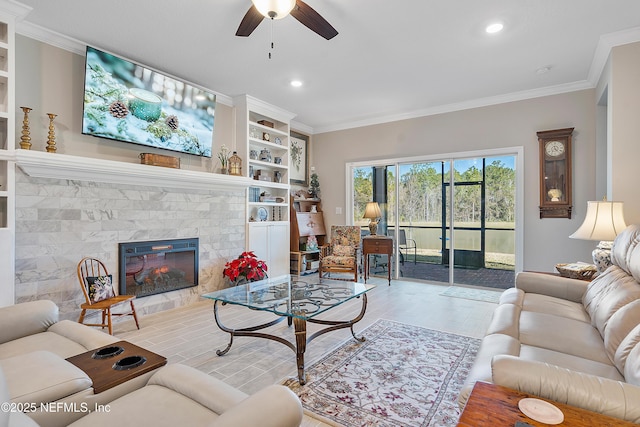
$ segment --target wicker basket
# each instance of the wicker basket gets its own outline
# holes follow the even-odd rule
[[[582,280],[592,280],[593,276],[597,271],[595,266],[593,265],[581,263],[565,264],[560,263],[555,266],[560,275],[563,277]]]

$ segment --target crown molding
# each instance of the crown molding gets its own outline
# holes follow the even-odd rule
[[[76,39],[64,35],[27,21],[22,21],[16,24],[16,32],[22,35],[42,42],[83,56],[85,55],[86,44]]]
[[[33,8],[29,6],[13,0],[0,0],[0,11],[7,13],[15,17],[17,21],[24,19],[33,9]]]
[[[589,72],[588,77],[588,81],[595,87],[598,83],[609,57],[611,51],[614,47],[640,41],[640,27],[637,27],[613,33],[602,35],[599,39]]]
[[[298,131],[305,134],[313,134],[314,132],[314,128],[305,124],[296,121],[292,121],[290,124],[290,129],[293,130]]]
[[[375,125],[447,113],[519,101],[565,93],[594,88],[587,80],[567,84],[551,86],[538,89],[516,92],[507,94],[450,104],[419,110],[391,115],[383,116],[346,123],[314,128],[316,134],[350,129],[359,127]]]

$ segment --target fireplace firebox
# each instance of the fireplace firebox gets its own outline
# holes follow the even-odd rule
[[[199,241],[197,237],[188,239],[176,239],[156,241],[128,242],[119,244],[119,288],[120,294],[134,295],[141,297],[192,287],[198,285],[198,257]]]

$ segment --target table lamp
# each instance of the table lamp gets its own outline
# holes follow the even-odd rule
[[[602,273],[607,268],[611,265],[611,249],[613,241],[618,234],[627,227],[624,219],[623,210],[623,202],[610,202],[605,200],[601,201],[588,201],[587,213],[584,222],[569,238],[600,241],[598,245],[592,252],[593,261],[596,266],[598,273]]]
[[[369,227],[370,233],[372,236],[377,234],[378,222],[382,215],[378,202],[368,202],[366,206],[365,211],[363,218],[367,218],[370,219]]]

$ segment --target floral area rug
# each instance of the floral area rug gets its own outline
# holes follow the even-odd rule
[[[351,339],[306,369],[307,384],[301,387],[296,379],[288,379],[284,384],[291,388],[300,398],[306,410],[341,426],[422,426],[455,426],[459,416],[457,397],[473,362],[480,343],[477,339],[381,319],[360,333],[367,339],[362,344]]]

